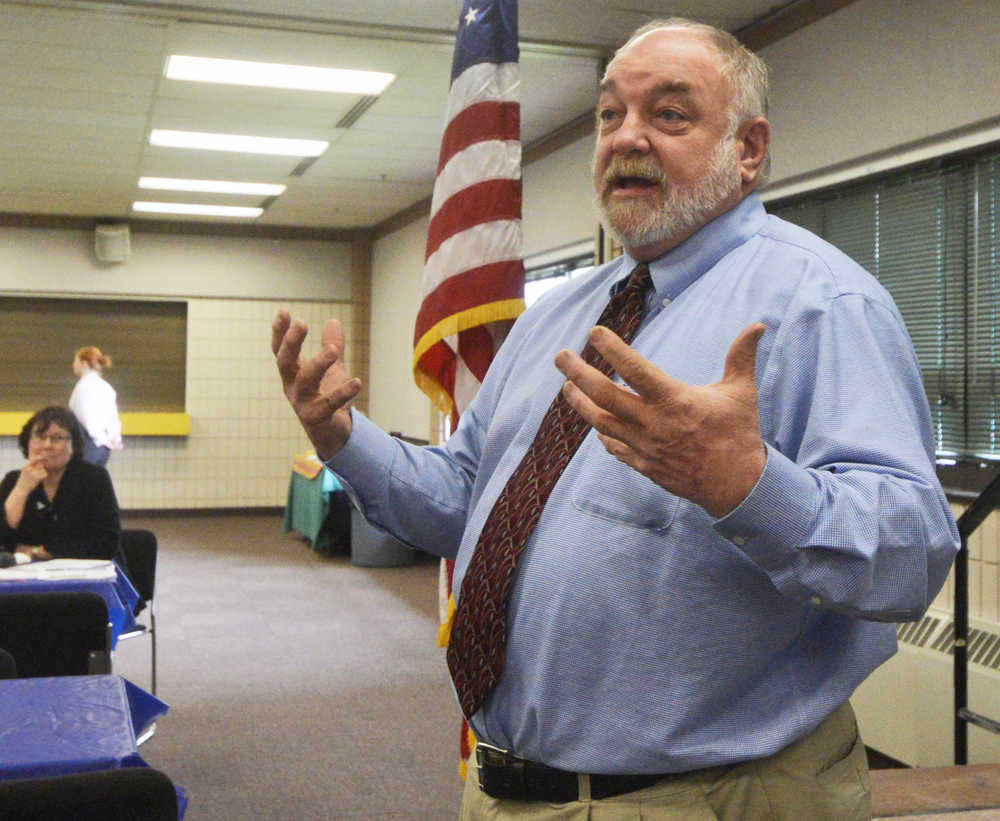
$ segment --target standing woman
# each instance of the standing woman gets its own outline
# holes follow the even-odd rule
[[[111,368],[111,358],[101,353],[100,349],[94,346],[86,346],[76,352],[73,363],[73,371],[79,378],[70,397],[69,406],[79,421],[84,434],[84,450],[82,456],[84,461],[103,466],[107,464],[111,450],[122,449],[121,426],[117,409],[115,390],[101,376],[102,370]]]
[[[84,462],[80,455],[83,439],[81,427],[71,412],[64,408],[48,407],[31,416],[18,437],[18,444],[27,461],[21,469],[7,473],[0,482],[0,502],[3,506],[3,518],[0,522],[0,549],[34,560],[53,558],[114,559],[125,569],[120,543],[120,517],[116,496],[109,476],[105,468]]]

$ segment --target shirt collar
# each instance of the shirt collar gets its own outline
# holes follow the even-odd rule
[[[744,243],[763,228],[767,214],[757,194],[750,194],[734,207],[711,221],[682,243],[649,263],[654,290],[658,298],[676,299],[685,289],[732,250]],[[623,278],[639,263],[625,252],[623,266],[619,269]],[[624,287],[624,279],[619,279],[612,288],[613,293]]]

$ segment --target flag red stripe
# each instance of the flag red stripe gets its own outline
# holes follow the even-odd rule
[[[470,371],[481,384],[484,380],[494,354],[492,336],[485,326],[481,325],[461,331],[458,336],[458,354]]]
[[[415,321],[414,346],[438,322],[448,316],[488,303],[523,297],[523,263],[519,258],[479,266],[447,278],[433,291],[425,296]]]
[[[439,341],[425,351],[418,361],[418,365],[421,371],[430,376],[445,390],[449,397],[454,397],[454,390],[456,370],[455,366],[456,358],[454,353],[446,343]]]
[[[498,220],[519,220],[521,216],[521,180],[497,179],[482,182],[461,190],[443,203],[429,224],[425,260],[431,256],[446,239],[471,227]]]
[[[520,111],[519,104],[515,102],[498,102],[492,101],[476,103],[466,108],[456,115],[448,125],[442,138],[437,174],[439,174],[451,157],[472,144],[489,140],[503,140],[518,141],[520,137]]]

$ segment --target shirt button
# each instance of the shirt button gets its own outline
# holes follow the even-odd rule
[[[668,297],[662,300],[662,305],[664,308],[669,306],[670,305],[672,300]]]
[[[822,603],[822,599],[818,596],[813,596],[809,598],[809,603],[814,606],[820,606]]]
[[[731,541],[736,545],[741,547],[746,544],[746,538],[741,536],[734,536]]]

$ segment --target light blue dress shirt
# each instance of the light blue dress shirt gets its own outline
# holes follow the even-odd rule
[[[477,737],[530,759],[571,771],[605,773],[669,773],[767,756],[809,732],[896,650],[895,621],[919,618],[944,582],[959,541],[935,468],[930,419],[917,361],[897,309],[886,291],[851,259],[810,233],[767,214],[753,195],[650,265],[655,289],[632,347],[671,376],[695,385],[719,380],[726,354],[740,330],[759,320],[767,326],[755,361],[761,427],[767,450],[766,469],[744,503],[721,520],[664,490],[608,454],[592,431],[561,476],[520,559],[509,599],[507,657],[501,682],[470,722]],[[357,413],[347,446],[327,464],[343,479],[369,519],[416,547],[456,560],[454,588],[456,599],[480,530],[499,492],[526,451],[563,380],[552,359],[564,347],[579,351],[610,295],[636,263],[625,256],[548,292],[519,318],[453,436],[443,447],[416,448],[389,437]]]

